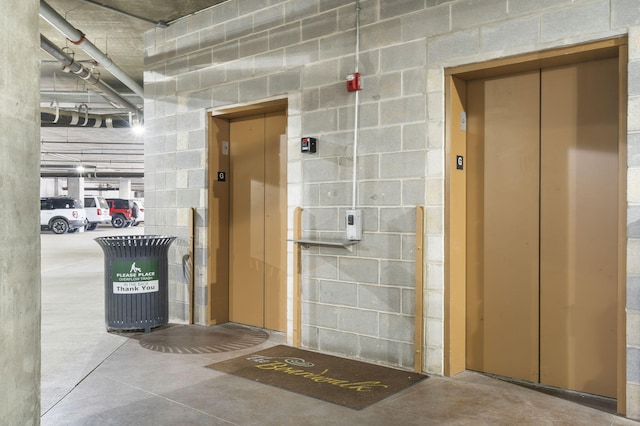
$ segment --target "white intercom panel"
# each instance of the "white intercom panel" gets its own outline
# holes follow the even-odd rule
[[[352,209],[346,211],[346,236],[347,240],[358,241],[362,239],[362,210],[356,210]]]

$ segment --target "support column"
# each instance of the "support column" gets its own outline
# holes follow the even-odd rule
[[[0,358],[0,376],[2,383],[2,395],[0,399],[0,417],[2,424],[21,425],[40,425],[40,255],[39,212],[35,206],[39,205],[39,190],[40,174],[39,165],[40,133],[39,88],[40,82],[39,61],[40,57],[39,38],[39,2],[35,0],[2,0],[3,10],[9,11],[0,16],[0,45],[0,62],[4,63],[0,94],[0,152],[12,154],[0,156],[0,189],[4,204],[20,214],[5,214],[0,225],[2,240],[0,247],[0,336],[2,351]],[[19,57],[19,67],[15,62]]]
[[[119,197],[125,199],[131,199],[132,197],[131,186],[131,181],[130,179],[120,178],[119,183]]]
[[[68,188],[68,195],[73,198],[77,199],[83,202],[84,198],[85,177],[74,177],[72,178],[68,178],[67,184]]]
[[[67,178],[68,195],[84,203],[84,191],[85,183],[84,185],[85,177],[74,177],[72,178]],[[79,228],[79,232],[84,232],[84,227]]]

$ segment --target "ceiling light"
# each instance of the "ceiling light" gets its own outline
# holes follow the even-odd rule
[[[144,132],[144,126],[138,123],[137,123],[130,127],[135,135],[142,135]]]
[[[129,119],[130,127],[133,132],[136,136],[142,135],[144,133],[143,120],[137,116],[136,116],[131,112],[129,112]]]

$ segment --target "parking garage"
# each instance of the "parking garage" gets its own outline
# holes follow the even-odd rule
[[[14,212],[2,223],[2,339],[16,351],[3,356],[1,373],[14,391],[2,398],[2,412],[18,423],[37,423],[40,413],[40,289],[41,237],[86,238],[89,232],[38,235],[33,210],[37,197],[84,190],[86,196],[117,188],[119,198],[145,197],[145,228],[128,227],[124,230],[177,237],[169,255],[169,310],[173,323],[212,328],[230,322],[272,331],[288,345],[431,375],[423,386],[461,376],[494,375],[601,397],[630,419],[639,418],[638,261],[636,158],[639,8],[627,1],[535,4],[512,0],[491,2],[450,1],[274,2],[267,4],[229,0],[167,18],[144,18],[144,10],[109,10],[93,1],[12,2],[4,53],[7,64],[21,57],[23,67],[6,67],[0,108],[3,125],[0,186]],[[64,86],[57,68],[68,49],[79,51],[84,37],[108,52],[126,21],[137,27],[142,55],[126,67],[137,72],[133,89],[100,63],[77,54],[89,81],[99,73],[122,98],[94,104],[94,92],[63,102],[64,93],[87,90],[84,82]],[[86,128],[112,116],[114,104],[128,112],[119,118],[131,129],[145,114],[143,140],[121,133],[98,139],[110,128]],[[76,39],[49,24],[59,20],[50,8],[67,22],[96,24]],[[143,188],[135,187],[129,166],[144,172]],[[185,280],[185,259],[192,261],[191,280]],[[60,126],[39,127],[59,115]],[[426,389],[412,395],[424,403]],[[62,120],[71,108],[78,119]],[[96,131],[89,140],[75,132]],[[545,298],[548,289],[561,289],[554,297]]]

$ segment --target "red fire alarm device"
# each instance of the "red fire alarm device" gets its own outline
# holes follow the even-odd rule
[[[315,153],[316,151],[316,138],[305,137],[301,139],[301,152],[306,153]]]
[[[361,82],[360,73],[355,72],[357,73],[350,74],[347,76],[346,83],[347,90],[348,92],[352,92],[361,90]]]

